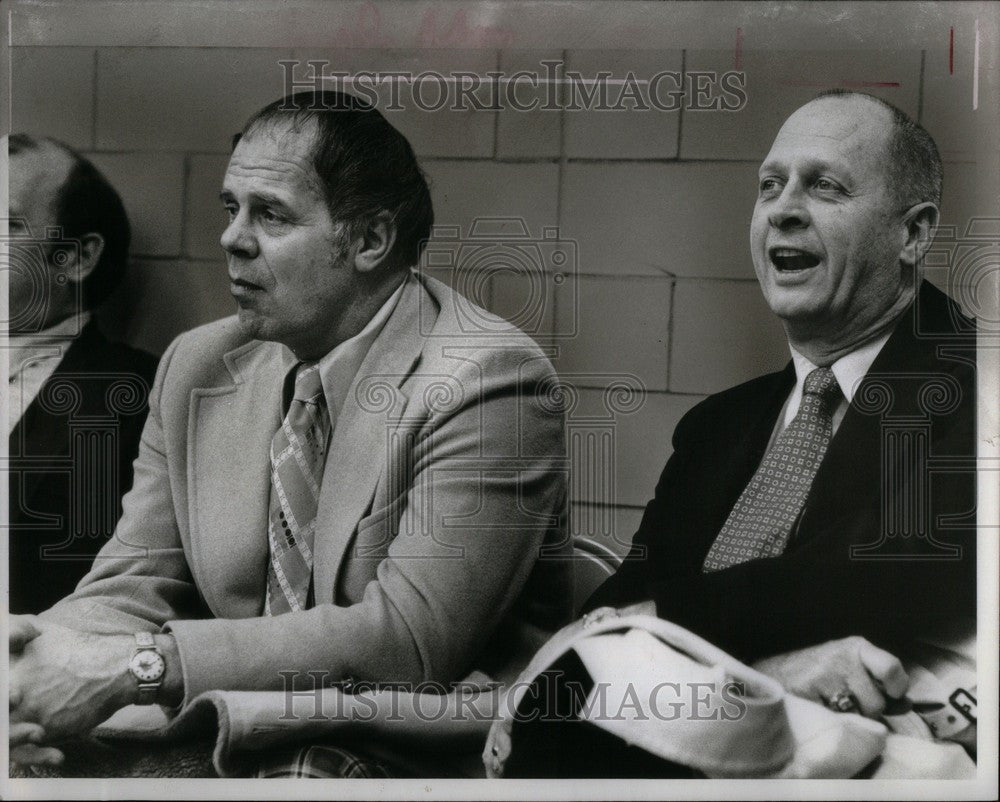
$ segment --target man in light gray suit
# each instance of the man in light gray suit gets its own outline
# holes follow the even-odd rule
[[[442,284],[413,272],[433,219],[428,189],[408,142],[377,111],[347,94],[325,92],[293,95],[256,113],[235,143],[220,195],[230,219],[221,241],[239,314],[179,336],[161,360],[123,521],[75,592],[39,617],[12,619],[11,736],[13,760],[29,764],[60,761],[57,740],[87,732],[124,706],[151,703],[182,709],[205,690],[275,691],[312,671],[348,692],[355,683],[451,683],[475,671],[510,681],[539,645],[570,617],[571,584],[564,552],[565,461],[561,419],[538,402],[554,378],[551,366],[529,337],[477,308],[490,335],[466,331],[470,305]]]

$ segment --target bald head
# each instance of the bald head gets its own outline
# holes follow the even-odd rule
[[[775,139],[772,150],[782,153],[786,158],[801,153],[821,153],[825,156],[841,159],[859,177],[866,174],[884,176],[886,181],[877,184],[891,196],[896,196],[893,178],[888,168],[894,121],[890,112],[866,95],[851,95],[821,96],[797,109],[782,125]]]
[[[28,257],[29,250],[23,250],[18,270],[11,268],[11,331],[35,331],[53,324],[80,309],[97,307],[119,283],[127,262],[130,237],[129,222],[120,198],[112,186],[90,161],[63,143],[44,137],[14,134],[5,139],[9,154],[11,234],[25,247],[52,258],[59,251],[60,264],[47,264],[45,268]],[[78,257],[72,265],[63,261],[67,252]],[[58,228],[62,248],[52,239]],[[67,250],[65,242],[74,242]]]
[[[58,225],[58,207],[60,193],[76,163],[76,158],[65,146],[47,139],[27,140],[23,137],[15,135],[9,138],[9,174],[11,205],[11,216],[23,218],[28,229],[25,233],[33,237],[45,237],[45,226]]]
[[[941,200],[943,173],[939,152],[933,139],[923,127],[894,105],[878,97],[864,93],[846,90],[829,90],[820,94],[814,102],[840,100],[846,103],[862,103],[875,114],[888,118],[890,127],[885,153],[890,185],[900,206],[907,207],[926,202],[940,206]]]

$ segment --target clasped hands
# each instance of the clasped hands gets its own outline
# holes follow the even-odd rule
[[[902,699],[909,688],[909,678],[901,663],[894,655],[874,645],[863,637],[853,636],[762,659],[753,664],[754,669],[779,681],[788,692],[845,712],[856,712],[870,718],[878,719],[893,701]],[[845,703],[838,707],[837,701]]]
[[[124,667],[133,642],[128,635],[98,635],[74,630],[31,616],[10,616],[10,759],[20,765],[59,765],[64,755],[53,743],[88,732],[120,708],[135,702],[136,684]],[[780,682],[788,692],[828,705],[839,696],[849,696],[863,715],[877,719],[892,701],[904,697],[910,681],[899,659],[860,637],[849,637],[758,660],[753,667]]]
[[[10,616],[10,726],[9,737],[11,762],[23,765],[59,765],[64,759],[63,753],[52,744],[71,737],[87,733],[117,710],[131,703],[135,692],[135,683],[124,669],[131,647],[131,639],[126,635],[99,635],[77,631],[31,616]]]

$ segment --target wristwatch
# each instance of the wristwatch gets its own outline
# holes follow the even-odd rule
[[[135,636],[136,645],[128,665],[129,671],[138,683],[138,698],[135,704],[144,705],[153,704],[156,700],[166,668],[165,660],[155,643],[152,633],[146,632],[137,632]]]

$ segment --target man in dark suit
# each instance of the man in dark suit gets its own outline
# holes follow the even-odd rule
[[[881,100],[857,93],[827,93],[799,109],[785,122],[763,164],[751,232],[752,255],[764,298],[785,327],[793,359],[786,368],[705,399],[683,418],[673,434],[673,450],[622,569],[591,596],[587,610],[653,599],[659,616],[686,627],[782,681],[787,689],[837,708],[878,716],[909,688],[906,658],[922,639],[974,638],[976,593],[974,430],[976,399],[974,327],[949,298],[921,278],[922,262],[938,219],[942,167],[932,138],[904,114]],[[960,729],[968,723],[955,709],[936,726]]]
[[[120,499],[132,484],[132,468],[147,410],[146,400],[157,362],[150,354],[105,339],[90,314],[118,284],[127,264],[130,230],[125,210],[115,190],[88,160],[56,141],[17,135],[10,136],[10,319],[8,325],[8,438],[10,612],[36,614],[71,592],[113,530],[121,512]]]

